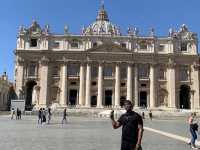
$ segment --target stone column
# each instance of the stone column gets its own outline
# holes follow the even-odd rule
[[[194,107],[193,105],[192,109],[200,109],[200,105],[199,92],[199,66],[194,64],[192,67],[192,79],[193,83],[192,81],[193,85],[194,95],[194,100],[193,98],[194,102]]]
[[[17,71],[15,75],[16,77],[16,93],[19,99],[20,97],[21,99],[20,95],[24,92],[22,88],[23,88],[24,73],[24,64],[23,66],[24,62],[18,62],[17,67]]]
[[[115,73],[115,107],[120,107],[120,68],[119,64],[116,64]]]
[[[128,64],[127,71],[127,100],[133,101],[133,87],[132,89],[133,84],[131,83],[133,83],[132,79],[133,81],[132,76],[132,64]]]
[[[41,66],[40,73],[41,73],[40,76],[40,94],[39,105],[43,105],[41,106],[46,107],[48,99],[48,74],[49,70],[48,65],[48,59],[44,58],[41,62],[40,68]]]
[[[86,100],[85,105],[86,107],[90,107],[91,105],[91,64],[89,63],[87,64],[86,77],[86,95],[85,102]]]
[[[173,62],[172,64],[168,64],[167,75],[167,80],[168,96],[168,107],[175,109],[176,107],[176,82],[175,77],[176,79],[175,69],[175,65]]]
[[[190,103],[191,109],[195,109],[194,100],[194,92],[196,91],[192,90],[190,92]]]
[[[63,63],[65,64],[62,64],[61,69],[61,89],[60,104],[62,106],[66,106],[67,102],[67,64]]]
[[[102,108],[103,106],[102,107],[103,95],[103,79],[104,81],[103,76],[103,64],[101,63],[99,64],[98,75],[98,92],[97,103],[97,107]]]
[[[138,107],[139,106],[138,101],[139,103],[138,94],[138,68],[137,64],[135,64],[134,69],[134,107]]]
[[[156,104],[156,79],[155,75],[156,77],[155,68],[155,64],[151,64],[150,67],[150,106],[149,104],[150,108],[154,108]]]
[[[79,105],[82,106],[84,105],[85,97],[85,65],[86,64],[82,63],[80,65],[80,78],[79,93]]]

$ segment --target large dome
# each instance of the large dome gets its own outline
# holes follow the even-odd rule
[[[83,33],[87,35],[120,35],[120,31],[119,27],[116,27],[118,26],[112,24],[109,20],[107,13],[104,8],[104,5],[102,4],[95,22],[93,23],[88,27],[87,27]]]

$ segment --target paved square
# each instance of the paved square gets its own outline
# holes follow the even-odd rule
[[[116,130],[112,129],[110,120],[105,118],[97,118],[75,117],[69,117],[69,121],[68,124],[64,125],[61,124],[61,117],[52,117],[52,123],[49,125],[37,125],[37,116],[23,116],[22,120],[12,120],[7,116],[0,116],[0,149],[5,150],[70,150],[120,150],[120,145],[121,129]],[[145,130],[142,144],[144,150],[185,150],[190,149],[186,143],[152,132]],[[185,120],[152,120],[154,121],[145,120],[144,125],[152,128],[157,129],[175,134],[186,137],[190,137],[187,131],[187,125]]]

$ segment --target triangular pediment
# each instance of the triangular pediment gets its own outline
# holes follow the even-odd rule
[[[90,49],[89,49],[86,51],[93,52],[119,52],[117,53],[123,52],[121,53],[125,52],[130,53],[131,51],[125,48],[123,48],[119,45],[112,43],[105,43],[103,44],[98,46],[94,48],[94,47]]]

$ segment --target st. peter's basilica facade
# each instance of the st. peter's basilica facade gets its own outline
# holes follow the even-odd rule
[[[103,108],[111,107],[118,108],[122,105],[125,99],[133,101],[135,107],[160,108],[164,108],[177,109],[181,108],[188,109],[196,109],[200,108],[199,91],[199,68],[198,43],[197,35],[189,30],[186,25],[182,25],[179,31],[174,31],[170,28],[167,36],[160,37],[156,36],[152,28],[147,36],[141,36],[136,28],[128,28],[127,35],[122,35],[119,27],[114,25],[110,22],[106,11],[103,4],[99,11],[95,22],[88,26],[87,28],[83,27],[80,35],[75,35],[70,33],[67,26],[64,27],[64,31],[63,35],[51,33],[49,25],[47,25],[43,28],[34,20],[29,28],[20,27],[17,42],[17,47],[15,51],[16,60],[15,67],[15,82],[16,92],[19,98],[24,98],[27,106],[45,107],[56,103],[61,107],[73,106],[80,108],[88,108],[92,107]]]

